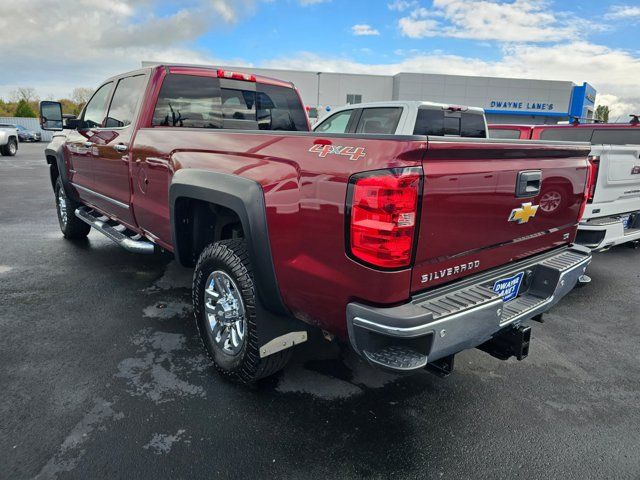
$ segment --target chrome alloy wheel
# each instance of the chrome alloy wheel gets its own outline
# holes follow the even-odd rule
[[[561,205],[562,197],[560,193],[556,191],[551,191],[546,193],[540,198],[539,205],[541,209],[545,212],[549,213],[554,211]]]
[[[63,227],[66,227],[68,219],[67,208],[67,202],[66,197],[63,190],[59,188],[58,194],[57,203],[59,218],[61,223]]]
[[[244,344],[247,325],[244,305],[241,294],[232,278],[225,271],[216,270],[210,274],[205,285],[204,300],[205,314],[207,318],[212,338],[217,346],[226,354],[235,355],[241,351]]]
[[[9,151],[12,156],[16,154],[17,152],[17,144],[14,142],[9,142],[8,149],[9,147]]]

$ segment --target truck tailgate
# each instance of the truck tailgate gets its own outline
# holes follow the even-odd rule
[[[620,200],[640,199],[640,148],[632,146],[601,145],[593,147],[592,154],[599,155],[600,159],[598,176],[593,200],[593,204],[612,202]],[[624,212],[611,212],[615,214]]]
[[[589,145],[538,141],[482,140],[430,137],[423,163],[424,179],[419,228],[411,290],[416,292],[570,243],[574,240],[587,177]],[[539,193],[516,196],[516,186],[520,172],[533,172],[541,178]]]

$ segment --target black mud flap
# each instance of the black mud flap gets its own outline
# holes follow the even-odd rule
[[[257,327],[258,342],[260,357],[263,358],[280,351],[294,346],[307,341],[309,331],[309,326],[303,322],[292,317],[279,315],[267,311],[258,300],[256,307]]]

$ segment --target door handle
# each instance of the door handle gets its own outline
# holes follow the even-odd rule
[[[116,151],[120,153],[124,153],[127,152],[128,148],[128,146],[124,144],[120,143],[113,146],[113,147]]]
[[[535,171],[522,171],[518,173],[516,185],[516,191],[515,193],[516,197],[533,197],[539,194],[541,189],[542,173],[539,169]]]
[[[90,141],[86,141],[85,143],[84,141],[84,147],[89,148],[91,148],[94,144],[94,143]]]

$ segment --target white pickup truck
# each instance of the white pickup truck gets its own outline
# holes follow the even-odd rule
[[[422,101],[386,101],[355,104],[338,108],[329,115],[319,121],[312,129],[317,133],[350,133],[365,134],[418,135],[468,137],[487,138],[487,126],[483,108],[479,108],[444,104]]]
[[[576,242],[595,250],[605,250],[619,244],[628,243],[634,246],[640,245],[640,123],[635,120],[628,124],[589,124],[567,125],[489,125],[489,136],[494,138],[554,140],[591,142],[592,146],[589,159],[592,166],[593,185],[582,221],[579,226]],[[547,191],[547,198],[540,198],[540,208],[544,211],[560,207],[566,196],[561,188],[554,192]]]
[[[15,156],[18,150],[18,135],[16,127],[13,125],[4,124],[0,124],[0,154],[4,156]]]

